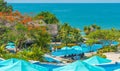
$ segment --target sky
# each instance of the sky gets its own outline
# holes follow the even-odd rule
[[[7,1],[9,3],[120,3],[120,0],[4,0]]]

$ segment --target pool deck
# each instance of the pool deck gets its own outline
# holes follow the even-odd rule
[[[113,60],[112,61],[112,63],[119,62],[120,62],[120,52],[110,52],[108,53],[104,53],[105,56],[106,54],[107,59]]]

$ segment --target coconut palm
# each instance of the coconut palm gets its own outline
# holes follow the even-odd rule
[[[61,25],[60,30],[59,28],[58,38],[60,38],[63,43],[66,44],[67,47],[68,43],[74,43],[79,44],[77,43],[82,41],[82,37],[80,33],[80,30],[75,28],[73,28],[67,23],[63,23],[65,24]]]
[[[83,42],[83,37],[82,37],[79,29],[73,28],[73,35],[72,35],[76,44],[80,43],[78,42]]]
[[[61,41],[67,45],[68,44],[70,40],[69,41],[70,37],[71,25],[70,27],[68,23],[64,23],[60,28],[59,31],[58,36],[61,40]]]
[[[8,3],[3,0],[0,0],[0,12],[4,12],[8,13],[12,11],[12,9],[13,11],[12,6],[8,6],[7,4]]]
[[[48,24],[58,24],[59,22],[59,21],[55,15],[49,12],[43,12],[39,13],[36,17],[35,15],[35,19],[42,19]]]
[[[100,26],[95,25],[97,24],[93,24],[89,26],[85,26],[84,29],[84,31],[87,35],[92,32],[98,30],[100,30]]]

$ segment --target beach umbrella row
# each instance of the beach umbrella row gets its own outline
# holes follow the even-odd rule
[[[88,46],[84,44],[82,46],[78,46],[68,47],[69,46],[64,47],[59,50],[52,52],[52,55],[57,56],[61,56],[74,54],[78,54],[87,53],[92,51],[96,51],[101,48],[102,48],[102,45],[100,44],[95,44],[91,46]]]
[[[111,60],[99,57],[100,56],[94,56],[84,61],[79,61],[81,60],[76,61],[65,66],[55,68],[55,69],[52,70],[55,71],[104,71],[106,70],[98,66],[93,66],[95,65],[99,65],[105,63],[111,62]],[[23,60],[19,60],[14,58],[6,60],[3,61],[0,61],[0,71],[49,71],[48,68],[38,65],[29,63],[29,62]],[[117,71],[119,71],[118,69]]]
[[[76,53],[76,50],[60,50],[52,52],[52,55],[55,56],[62,56],[74,54]]]
[[[54,69],[52,70],[55,71],[105,71],[105,69],[94,65],[101,65],[102,64],[111,62],[111,60],[104,58],[102,58],[98,56],[94,56],[90,58],[83,61],[78,60],[78,61],[72,63],[65,66]],[[120,71],[120,70],[116,70],[116,71]]]
[[[3,61],[0,62],[0,71],[48,71],[48,69],[44,67],[38,65],[32,64],[26,61],[22,60],[20,60],[12,58],[13,59],[10,59]]]
[[[72,49],[70,47],[66,46],[60,49],[63,50],[67,50]]]
[[[75,51],[79,54],[81,53],[85,53],[89,52],[88,48],[83,48],[79,46],[73,46],[72,49],[77,50]]]
[[[83,61],[84,62],[85,62],[92,65],[98,65],[106,63],[110,63],[111,61],[111,60],[104,58],[102,58],[98,56],[94,56],[90,58]]]
[[[79,60],[77,61],[72,63],[65,66],[54,69],[52,70],[55,71],[106,71],[102,68],[97,66],[93,66],[84,62],[83,62]]]
[[[90,51],[97,51],[97,50],[102,48],[103,47],[102,44],[94,44],[91,46],[85,45],[87,44],[82,44],[81,46],[82,48],[86,48]]]
[[[100,42],[101,42],[103,46],[107,46],[112,44],[113,45],[118,45],[120,43],[116,41],[106,40],[100,40]]]

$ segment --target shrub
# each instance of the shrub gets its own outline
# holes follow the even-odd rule
[[[117,46],[106,46],[104,47],[97,52],[97,53],[101,53],[110,52],[116,52],[117,50]]]
[[[103,58],[106,58],[106,55],[103,55],[101,52],[101,54],[97,54],[95,55],[99,56]]]
[[[0,57],[4,58],[5,59],[14,58],[26,60],[32,60],[43,61],[43,54],[44,54],[42,50],[38,47],[34,47],[34,46],[30,48],[26,49],[24,49],[16,53],[11,53],[4,49],[4,45],[0,47]]]

